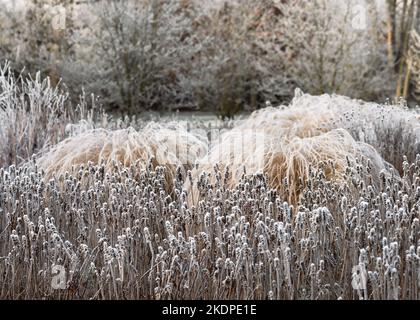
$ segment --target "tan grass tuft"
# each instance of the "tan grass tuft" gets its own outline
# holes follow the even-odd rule
[[[392,168],[373,147],[365,142],[380,146],[382,142],[372,139],[372,131],[375,137],[380,137],[378,130],[379,124],[387,123],[389,127],[396,125],[391,121],[384,121],[382,115],[389,111],[392,115],[396,108],[389,106],[386,111],[377,109],[379,106],[339,96],[330,95],[312,96],[298,92],[289,106],[271,107],[254,112],[251,116],[241,122],[233,129],[223,134],[219,140],[211,149],[208,156],[199,161],[199,167],[192,172],[197,177],[203,171],[212,172],[216,162],[221,170],[228,166],[231,174],[227,187],[233,187],[241,180],[245,167],[248,174],[263,173],[267,175],[271,187],[276,188],[283,198],[292,203],[296,203],[309,177],[311,167],[316,170],[323,169],[327,178],[332,181],[341,181],[349,161],[354,163],[358,160],[369,160],[371,174],[368,178],[371,183],[378,184],[380,170]],[[192,199],[198,200],[198,190],[192,190]],[[415,118],[413,114],[407,113],[407,117]],[[349,123],[355,123],[355,128],[350,127]],[[400,108],[399,114],[406,114]],[[191,189],[187,182],[186,188]]]
[[[237,128],[223,136],[220,144],[215,146],[210,152],[209,156],[199,161],[199,167],[193,171],[193,176],[198,177],[202,171],[211,172],[216,162],[222,172],[228,167],[231,175],[227,182],[229,188],[236,186],[242,178],[245,167],[247,173],[253,174],[258,173],[263,173],[267,176],[270,187],[277,189],[282,198],[294,204],[298,202],[301,192],[306,186],[306,182],[310,180],[310,169],[317,170],[322,169],[325,173],[327,179],[333,181],[344,181],[344,174],[349,161],[353,163],[358,159],[369,159],[371,164],[371,178],[373,182],[378,183],[380,171],[386,168],[386,164],[375,150],[370,146],[361,142],[356,142],[346,130],[338,129],[312,136],[304,137],[295,136],[291,138],[260,133],[246,132],[242,134]],[[198,199],[198,190],[192,190],[192,199]],[[239,152],[243,152],[243,156],[239,156]],[[274,132],[272,127],[268,132]]]
[[[176,125],[162,126],[152,122],[139,132],[132,128],[112,131],[101,129],[89,130],[73,137],[68,138],[54,147],[38,160],[38,164],[45,172],[48,179],[53,173],[60,174],[71,172],[80,165],[90,162],[94,164],[104,164],[106,171],[112,170],[115,164],[120,164],[127,167],[137,162],[143,167],[152,159],[154,165],[164,165],[170,170],[170,180],[178,166],[191,167],[197,159],[203,156],[207,151],[207,146],[202,139],[188,132],[183,127]]]

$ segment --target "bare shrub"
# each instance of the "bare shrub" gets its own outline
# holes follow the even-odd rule
[[[273,75],[262,80],[262,89],[273,97],[266,98],[274,102],[278,102],[277,94],[288,88],[287,96],[292,96],[293,88],[297,86],[312,94],[334,93],[367,100],[383,100],[390,95],[392,88],[390,83],[395,77],[391,68],[387,65],[385,36],[382,28],[383,20],[376,4],[372,2],[361,7],[359,2],[353,1],[340,2],[327,0],[311,1],[298,0],[281,2],[269,1],[271,9],[264,9],[256,28],[260,37],[255,37],[257,45],[261,52],[261,66]]]
[[[178,78],[182,71],[181,56],[188,54],[187,38],[192,34],[192,30],[197,13],[193,4],[188,1],[147,0],[135,1],[106,0],[92,3],[88,8],[92,14],[90,18],[89,32],[84,32],[81,41],[81,50],[73,62],[67,65],[66,72],[70,77],[80,72],[84,75],[84,83],[87,90],[101,97],[106,106],[133,113],[150,109],[171,109],[174,105],[180,107],[182,102],[178,96],[179,92]]]

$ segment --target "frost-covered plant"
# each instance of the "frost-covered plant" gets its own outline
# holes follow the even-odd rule
[[[39,71],[34,77],[21,74],[16,75],[7,61],[4,65],[0,65],[0,167],[15,164],[20,164],[28,160],[35,154],[45,152],[48,148],[62,140],[71,130],[71,124],[81,121],[88,125],[106,125],[106,116],[97,109],[94,97],[89,101],[83,93],[77,105],[72,104],[69,100],[67,91],[60,84],[53,85],[49,77],[43,78]]]
[[[242,110],[254,110],[263,101],[258,91],[258,82],[261,76],[256,69],[259,57],[252,55],[252,43],[248,27],[250,23],[250,17],[245,14],[245,8],[239,7],[225,3],[221,8],[211,9],[199,20],[192,36],[187,39],[190,49],[184,57],[185,70],[179,76],[181,90],[180,94],[193,107],[205,110],[214,110],[222,119],[232,118]]]
[[[196,14],[194,5],[188,1],[146,0],[136,1],[104,0],[90,4],[89,10],[92,14],[89,31],[82,36],[81,41],[84,51],[89,50],[89,54],[77,57],[75,62],[67,67],[71,73],[80,72],[85,76],[84,82],[87,89],[100,96],[108,106],[135,113],[147,109],[170,109],[173,105],[180,106],[182,102],[178,96],[179,91],[178,78],[185,68],[180,62],[182,57],[188,49],[186,40],[193,31],[194,21]]]
[[[401,98],[408,99],[413,96],[416,97],[415,93],[416,87],[412,88],[410,85],[410,79],[418,59],[416,55],[412,56],[412,50],[416,45],[416,40],[411,34],[419,32],[420,18],[420,4],[418,1],[402,0],[388,0],[385,2],[386,10],[387,50],[389,64],[397,71],[397,80],[395,84],[395,98]]]
[[[10,58],[14,55],[19,55],[20,49],[16,43],[16,36],[15,32],[19,22],[18,16],[14,2],[8,2],[7,5],[5,3],[0,10],[0,28],[1,32],[0,41],[0,62],[3,62],[4,59]]]
[[[0,166],[19,163],[29,158],[38,151],[60,140],[64,134],[64,130],[65,126],[69,120],[69,115],[66,106],[67,95],[58,88],[52,86],[49,79],[41,79],[39,72],[35,78],[15,78],[9,64],[5,64],[0,70]]]
[[[47,177],[57,174],[68,172],[72,172],[75,167],[89,162],[103,165],[106,172],[114,171],[117,162],[127,167],[137,162],[140,167],[145,167],[150,160],[155,165],[166,165],[168,185],[171,183],[179,167],[191,168],[195,162],[207,153],[207,138],[199,134],[199,132],[191,133],[182,124],[172,123],[164,126],[157,123],[150,123],[139,131],[132,128],[116,130],[96,129],[88,130],[68,138],[59,143],[41,156],[37,161],[40,167],[45,170]]]
[[[207,6],[200,1],[186,0],[143,0],[139,1],[103,0],[86,3],[56,0],[49,0],[42,6],[39,1],[27,0],[32,4],[21,13],[17,11],[11,14],[0,8],[2,34],[1,39],[0,58],[8,58],[34,74],[39,70],[50,76],[53,85],[62,77],[76,101],[83,85],[87,91],[100,97],[105,107],[134,112],[146,109],[205,109],[214,111],[224,118],[232,117],[242,109],[255,110],[267,100],[277,103],[291,99],[295,86],[313,94],[336,93],[367,100],[381,100],[394,95],[394,85],[397,81],[395,63],[388,63],[387,31],[383,9],[370,1],[364,6],[357,0],[342,2],[327,0],[308,1],[304,0],[283,1],[267,0],[253,0],[225,2],[222,6]],[[410,78],[415,82],[417,68],[414,61],[406,77],[400,77],[400,87],[409,88]],[[58,17],[57,8],[65,8],[65,29],[54,29],[51,22]],[[398,26],[406,20],[397,19]]]
[[[365,159],[369,165],[369,177],[371,185],[378,185],[380,173],[383,169],[403,173],[403,163],[401,155],[405,155],[409,161],[414,161],[420,150],[420,126],[417,114],[402,105],[384,105],[360,101],[337,95],[312,96],[296,90],[295,97],[288,106],[270,107],[256,111],[246,118],[238,121],[232,129],[221,134],[211,147],[208,155],[197,162],[201,165],[193,170],[193,176],[199,177],[202,170],[211,171],[216,162],[221,168],[229,167],[230,175],[228,181],[230,187],[235,186],[242,176],[245,166],[248,173],[266,173],[270,187],[276,188],[282,198],[294,204],[305,186],[304,182],[310,174],[310,167],[323,166],[327,179],[337,181],[341,180],[348,161],[354,159]],[[198,191],[192,188],[191,197]]]
[[[266,77],[262,83],[262,89],[269,94],[275,94],[270,100],[278,102],[275,89],[278,85],[280,94],[291,94],[291,90],[284,92],[285,88],[297,86],[312,94],[333,93],[342,94],[355,98],[362,98],[367,100],[382,99],[389,97],[391,88],[390,81],[393,76],[392,69],[388,67],[386,56],[386,43],[382,34],[380,13],[374,2],[366,3],[362,6],[358,1],[340,1],[320,0],[314,1],[296,0],[294,1],[266,1],[266,7],[262,9],[258,16],[258,22],[255,28],[260,36],[254,38],[261,53],[261,66],[266,72],[270,70],[272,77]]]
[[[0,170],[0,298],[111,299],[419,299],[420,252],[419,247],[420,155],[413,155],[418,128],[415,114],[400,107],[368,104],[338,96],[312,96],[298,93],[291,105],[257,112],[222,135],[227,139],[244,128],[263,127],[270,136],[272,151],[279,152],[274,143],[296,145],[296,150],[284,153],[278,164],[298,170],[295,158],[303,160],[302,173],[275,181],[270,170],[242,169],[242,173],[211,158],[212,168],[197,175],[184,169],[192,168],[195,158],[173,158],[174,150],[186,148],[187,142],[198,148],[203,142],[185,130],[179,141],[174,138],[181,128],[146,127],[138,132],[131,130],[83,130],[59,145],[44,158],[52,168],[48,173],[34,159],[21,167],[11,166]],[[388,166],[377,167],[376,158],[354,153],[358,146],[365,146],[364,152],[373,150],[368,141],[382,153],[411,152],[401,160],[400,174]],[[392,136],[392,132],[413,143],[394,150],[381,148]],[[56,290],[51,284],[55,268],[61,266],[67,271],[63,290]],[[250,150],[250,140],[246,139],[248,157],[256,157],[260,149]],[[287,202],[298,184],[300,195]],[[345,149],[346,141],[355,147]]]
[[[0,170],[0,298],[17,299],[49,298],[54,299],[382,299],[419,299],[420,247],[420,229],[418,212],[420,155],[413,164],[407,163],[403,180],[384,174],[379,187],[369,184],[360,173],[366,174],[364,164],[357,160],[347,165],[344,184],[328,181],[323,170],[312,170],[303,198],[293,207],[268,186],[265,175],[245,175],[233,189],[226,185],[223,177],[229,175],[229,171],[221,172],[216,165],[213,173],[205,174],[195,181],[201,191],[196,207],[187,203],[188,191],[183,189],[184,177],[176,174],[171,195],[166,192],[165,168],[149,163],[144,169],[136,164],[125,167],[117,164],[113,172],[105,173],[103,166],[90,163],[78,167],[75,174],[66,173],[55,176],[45,183],[43,172],[34,164],[23,169],[13,166]],[[56,290],[51,284],[55,266],[63,266],[66,271],[63,290]],[[352,287],[356,266],[366,274],[366,287]],[[209,183],[208,175],[216,175],[215,183]]]
[[[382,158],[395,167],[402,174],[402,155],[408,156],[409,161],[414,161],[416,156],[420,151],[420,125],[418,115],[419,109],[408,110],[406,102],[402,100],[395,104],[380,104],[351,99],[347,97],[331,95],[314,96],[303,94],[298,90],[288,109],[291,117],[302,114],[308,114],[307,121],[299,121],[292,126],[297,132],[304,131],[305,127],[316,128],[326,131],[339,128],[344,129],[357,141],[366,143],[374,148]],[[282,107],[277,112],[280,117]],[[313,120],[310,116],[316,113]],[[265,116],[260,118],[267,119]]]
[[[0,51],[0,63],[7,59],[13,62],[13,66],[20,70],[24,68],[25,73],[29,73],[34,77],[37,72],[40,72],[43,77],[49,76],[53,85],[56,85],[60,80],[63,67],[65,61],[71,58],[75,52],[75,29],[73,11],[75,4],[74,0],[30,0],[14,1],[9,4],[0,8],[0,13],[1,19],[0,28],[2,35],[0,39],[1,48]]]

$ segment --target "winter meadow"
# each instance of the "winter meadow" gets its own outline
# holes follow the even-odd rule
[[[253,0],[221,1],[165,0],[0,0],[0,299],[107,299],[346,300],[420,300],[420,48],[420,0]]]

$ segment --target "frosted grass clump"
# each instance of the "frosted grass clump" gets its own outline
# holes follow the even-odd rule
[[[40,154],[46,152],[54,145],[64,139],[71,129],[73,123],[83,122],[85,127],[97,125],[97,121],[106,124],[106,115],[97,111],[95,100],[93,96],[91,101],[86,100],[86,96],[82,93],[78,105],[72,105],[68,98],[68,94],[60,84],[52,85],[50,78],[42,78],[40,71],[33,77],[20,75],[16,75],[8,62],[0,66],[0,167],[11,165],[19,165],[26,162],[35,154]]]
[[[389,163],[393,165],[399,172],[402,172],[402,155],[406,155],[410,161],[414,161],[417,153],[420,153],[420,125],[418,109],[412,110],[408,110],[403,101],[398,105],[380,104],[351,99],[347,97],[335,95],[328,95],[314,96],[302,93],[298,89],[289,107],[289,112],[308,112],[307,118],[313,116],[321,121],[315,120],[316,124],[326,130],[341,128],[347,130],[356,141],[360,141],[368,144],[375,148],[380,155]]]
[[[418,109],[408,110],[405,106],[403,101],[398,105],[380,104],[351,99],[343,96],[326,94],[318,96],[305,94],[297,88],[294,98],[288,106],[283,105],[276,108],[267,108],[255,112],[247,119],[241,122],[237,127],[246,130],[262,130],[267,134],[280,136],[288,138],[296,136],[303,138],[315,136],[336,129],[346,129],[356,141],[364,142],[374,147],[383,158],[401,172],[402,168],[401,155],[406,155],[410,161],[414,161],[416,155],[420,150],[420,125]]]
[[[193,176],[198,177],[203,170],[210,172],[216,162],[222,168],[229,168],[228,186],[233,187],[238,184],[245,170],[250,173],[263,173],[267,175],[269,185],[277,190],[280,195],[292,203],[296,203],[310,175],[310,168],[324,168],[328,180],[342,181],[346,167],[349,161],[355,162],[356,158],[365,159],[369,164],[369,177],[377,186],[379,182],[379,175],[382,170],[390,168],[373,148],[367,144],[355,141],[348,132],[342,129],[336,129],[317,135],[305,137],[294,136],[289,138],[284,136],[271,136],[270,133],[250,131],[243,132],[239,129],[235,129],[222,136],[221,142],[212,148],[208,156],[198,161],[198,165],[193,171]],[[187,183],[186,188],[192,188]],[[198,190],[192,190],[193,195]]]
[[[403,134],[413,143],[413,132],[417,132],[416,116],[412,113],[389,106],[384,107],[374,104],[368,104],[338,96],[315,96],[305,95],[297,89],[295,97],[289,106],[271,107],[255,112],[247,119],[239,121],[233,129],[222,134],[219,140],[210,150],[208,156],[198,161],[199,166],[193,170],[193,176],[198,177],[202,170],[211,171],[214,164],[218,164],[223,168],[228,166],[230,171],[229,186],[234,187],[241,177],[245,166],[249,173],[263,173],[267,175],[270,187],[276,188],[280,195],[292,203],[296,203],[310,174],[309,167],[319,168],[319,165],[324,166],[328,180],[342,181],[346,163],[358,159],[365,159],[369,164],[369,178],[378,186],[380,172],[384,170],[393,171],[393,163],[400,165],[396,159],[390,164],[382,159],[382,154],[373,147],[383,145],[385,141],[379,139],[391,139],[389,136],[381,138],[380,125],[386,126],[382,130],[396,130],[398,118],[391,121],[392,114],[398,114],[400,119],[411,120],[411,124]],[[365,136],[371,131],[371,138],[360,139],[361,133],[366,132]],[[192,185],[186,185],[191,191],[191,196],[197,192]],[[404,130],[401,121],[398,133]],[[380,117],[383,111],[382,118],[374,118],[370,113]],[[386,125],[381,119],[388,116]],[[392,159],[389,154],[386,159]],[[382,151],[388,152],[390,148]],[[352,128],[351,123],[356,123]]]
[[[56,87],[51,86],[49,79],[41,79],[40,73],[37,73],[34,79],[31,78],[15,77],[9,63],[0,66],[0,166],[18,164],[32,156],[32,154],[46,148],[64,136],[64,126],[70,117],[66,112],[66,105],[67,95],[61,91]]]
[[[116,130],[97,129],[89,130],[68,138],[55,146],[48,152],[38,159],[37,163],[45,172],[48,179],[53,173],[60,174],[67,172],[75,172],[74,168],[80,165],[90,163],[103,165],[105,172],[112,171],[117,164],[127,167],[138,162],[143,169],[150,160],[155,165],[166,165],[169,170],[169,182],[171,182],[176,169],[184,166],[188,168],[192,167],[196,160],[205,155],[207,150],[206,138],[189,132],[182,126],[175,123],[164,125],[156,123],[151,123],[139,131],[132,128]]]

